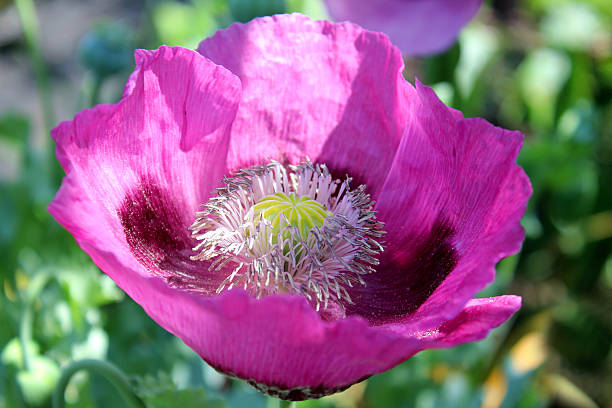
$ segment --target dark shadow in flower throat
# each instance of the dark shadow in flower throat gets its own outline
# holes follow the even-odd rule
[[[172,200],[170,195],[164,191],[150,178],[143,178],[139,184],[130,192],[126,196],[117,212],[125,233],[126,240],[134,257],[153,275],[161,277],[167,281],[170,286],[207,294],[214,294],[219,283],[206,274],[208,264],[198,261],[191,260],[190,256],[194,254],[192,250],[196,243],[190,236],[188,228],[183,221],[178,205]]]
[[[382,188],[385,179],[390,169],[404,131],[406,124],[399,120],[400,113],[399,104],[405,102],[402,98],[404,84],[398,77],[402,61],[396,49],[372,45],[381,40],[373,33],[364,33],[355,40],[355,47],[361,54],[362,59],[357,73],[352,81],[351,92],[339,122],[331,132],[319,154],[314,160],[327,165],[334,176],[342,180],[348,175],[353,180],[351,184],[353,188],[366,183],[368,193],[375,199]]]
[[[362,316],[374,324],[382,324],[400,320],[414,312],[427,300],[446,278],[458,263],[458,255],[456,249],[452,246],[453,229],[449,224],[438,219],[427,236],[416,245],[410,256],[400,260],[391,259],[391,254],[382,255],[381,263],[375,273],[365,276],[366,287],[355,287],[349,291],[354,304],[345,305],[348,316],[354,314]]]
[[[355,43],[356,48],[368,53],[368,58],[364,58],[353,81],[351,95],[347,101],[343,116],[329,137],[316,161],[327,165],[335,178],[344,180],[347,175],[352,178],[352,188],[366,183],[367,191],[376,201],[391,166],[407,124],[398,121],[398,104],[407,103],[403,96],[402,81],[382,81],[384,86],[365,86],[369,84],[381,84],[380,77],[397,75],[401,58],[394,64],[394,49],[372,48],[368,43],[374,38],[363,34]],[[348,291],[355,304],[345,304],[347,315],[356,314],[364,317],[375,325],[400,320],[415,312],[431,295],[457,265],[458,255],[452,244],[454,229],[441,215],[426,236],[409,243],[401,244],[410,247],[408,256],[396,257],[391,252],[383,253],[375,273],[364,276],[366,287],[358,285]],[[381,73],[381,66],[386,68]]]

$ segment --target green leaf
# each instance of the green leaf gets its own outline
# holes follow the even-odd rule
[[[104,359],[107,353],[109,341],[108,336],[104,330],[98,327],[92,327],[87,334],[87,336],[83,341],[72,345],[72,352],[71,354],[73,359],[84,359],[88,358],[99,359]]]
[[[25,145],[30,131],[30,122],[27,117],[16,113],[9,112],[0,116],[0,139],[13,142],[20,145]]]
[[[143,377],[137,378],[136,385],[136,392],[143,400],[148,408],[172,408],[176,407],[187,408],[222,408],[226,404],[221,400],[210,398],[202,388],[194,388],[178,389],[166,373],[160,372],[157,377],[149,375]]]
[[[247,22],[256,17],[285,13],[287,8],[286,5],[285,0],[229,0],[230,12],[236,21]]]
[[[19,211],[13,198],[10,194],[10,190],[5,186],[0,184],[0,212],[3,218],[0,224],[0,246],[9,245],[11,244],[17,230],[18,222],[18,215]],[[15,178],[7,172],[5,180]],[[0,150],[2,150],[1,141],[0,143]],[[4,178],[5,174],[3,174],[0,179]],[[0,157],[0,161],[2,161],[2,157]]]
[[[157,376],[149,375],[142,376],[135,379],[136,385],[136,391],[138,395],[142,397],[146,397],[153,396],[165,391],[172,390],[176,388],[171,378],[167,373],[163,372],[159,372]]]
[[[225,403],[221,400],[217,399],[210,399],[202,389],[190,388],[191,389],[177,390],[166,390],[154,395],[143,397],[146,405],[150,408],[173,408],[177,407],[186,408],[220,408],[225,407]]]
[[[3,163],[0,167],[0,182],[14,182],[19,180],[22,175],[24,158],[27,153],[27,143],[30,131],[30,123],[27,117],[14,113],[5,113],[0,118],[0,163]],[[2,202],[7,202],[9,198],[3,197]],[[6,217],[9,220],[13,217]]]
[[[222,9],[216,6],[215,2],[193,0],[195,1],[185,3],[173,2],[168,1],[157,3],[152,12],[152,18],[153,24],[160,42],[167,45],[177,45],[189,48],[196,48],[200,41],[213,33],[218,27],[215,17],[217,13],[222,13]]]
[[[608,35],[606,28],[601,18],[590,5],[583,3],[575,3],[571,2],[554,7],[548,8],[548,14],[543,18],[540,28],[541,32],[549,43],[571,50],[587,50],[592,47],[595,41]]]
[[[73,264],[60,265],[56,265],[58,281],[66,289],[70,300],[77,303],[80,307],[99,306],[117,301],[122,298],[123,293],[109,277],[101,273],[97,267],[90,263],[83,265],[77,265]]]
[[[12,366],[19,369],[23,369],[24,367],[22,348],[19,338],[13,338],[7,343],[2,352],[1,359],[2,363],[7,366]],[[33,341],[30,341],[27,347],[30,355],[38,355],[40,349],[37,343]]]
[[[60,376],[60,370],[57,364],[52,360],[43,356],[35,356],[32,360],[32,368],[27,371],[21,371],[17,373],[17,382],[21,389],[25,401],[32,405],[40,405],[50,398],[50,396]]]
[[[329,19],[326,7],[323,0],[286,0],[287,8],[288,13],[298,12],[308,16],[313,19],[317,20],[324,19]]]
[[[484,25],[472,25],[462,31],[459,37],[460,51],[459,59],[455,73],[457,88],[462,97],[468,100],[474,91],[483,71],[498,51],[500,44],[496,32],[489,27]]]
[[[554,124],[557,101],[560,92],[570,75],[571,65],[569,57],[564,53],[551,49],[540,49],[530,53],[521,64],[519,68],[519,84],[525,103],[529,109],[531,122],[537,126],[546,129],[551,129]]]

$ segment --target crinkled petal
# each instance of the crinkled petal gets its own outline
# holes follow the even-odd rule
[[[228,166],[232,169],[258,164],[263,160],[272,159],[296,164],[307,157],[316,162],[327,164],[337,178],[344,178],[346,172],[358,182],[367,184],[371,194],[375,194],[383,183],[407,122],[408,107],[405,101],[409,86],[402,78],[403,62],[400,53],[383,34],[364,31],[351,23],[335,24],[325,21],[313,21],[299,14],[258,18],[246,24],[234,24],[202,42],[198,49],[201,54],[227,68],[240,77],[243,88],[243,98],[233,127]]]
[[[419,351],[430,348],[443,348],[482,339],[493,329],[508,319],[520,306],[520,297],[512,296],[472,300],[457,317],[430,331],[417,331],[406,325],[372,327],[359,317],[329,322],[323,322],[302,297],[271,296],[256,300],[241,292],[231,291],[218,298],[210,298],[200,301],[209,319],[214,319],[212,323],[195,310],[179,303],[164,313],[184,315],[180,337],[214,367],[221,371],[247,380],[261,391],[287,399],[298,400],[308,398],[316,398],[341,390],[374,374],[385,371],[406,360]]]
[[[480,119],[465,119],[441,103],[432,90],[417,82],[415,97],[418,102],[413,105],[412,117],[376,205],[379,219],[385,222],[387,246],[376,273],[364,277],[368,286],[353,289],[350,294],[356,304],[348,306],[350,312],[365,316],[374,323],[407,319],[417,322],[423,328],[437,327],[440,323],[456,315],[473,295],[494,279],[496,262],[520,249],[524,234],[519,223],[531,192],[529,180],[515,162],[522,143],[522,134],[495,127]]]
[[[74,235],[78,243],[100,267],[159,324],[180,338],[217,369],[244,379],[263,391],[288,399],[314,398],[345,388],[358,381],[390,368],[426,348],[445,347],[482,338],[519,308],[520,298],[509,296],[483,300],[464,301],[451,318],[425,330],[414,318],[375,326],[359,315],[330,322],[324,321],[303,297],[283,295],[255,299],[238,289],[215,296],[195,295],[186,284],[205,277],[207,295],[218,286],[218,277],[211,275],[205,264],[190,261],[192,243],[187,230],[197,206],[205,201],[226,170],[235,168],[224,159],[230,145],[239,138],[230,131],[240,98],[240,80],[229,71],[188,50],[164,47],[154,52],[139,51],[138,64],[118,105],[101,106],[78,114],[72,122],[64,122],[53,131],[59,160],[68,174],[49,209],[55,218]],[[445,184],[432,193],[423,186],[410,187],[415,196],[407,201],[425,224],[416,227],[414,222],[390,229],[390,246],[397,248],[398,257],[389,259],[400,264],[413,254],[398,243],[415,231],[427,235],[432,218],[416,212],[432,208],[430,197],[446,203],[441,209],[449,209],[448,240],[460,257],[487,252],[474,242],[480,237],[496,248],[514,249],[500,237],[507,229],[495,221],[513,219],[513,207],[502,201],[509,193],[482,196],[491,206],[477,231],[459,228],[456,220],[472,221],[471,210],[460,209],[463,190],[457,186],[452,197],[440,190],[451,183],[440,174]],[[381,217],[390,224],[397,214],[389,202],[398,198],[391,178],[417,164],[430,171],[426,160],[404,157],[409,151],[408,134],[414,134],[415,148],[426,150],[431,144],[444,151],[449,137],[434,131],[439,125],[446,130],[463,121],[458,115],[428,100],[428,90],[406,87],[402,92],[420,95],[420,104],[406,104],[406,118],[438,110],[406,132],[389,171],[375,171],[376,176],[387,180],[381,194]],[[467,124],[462,124],[459,139],[475,138]],[[452,161],[439,151],[435,159],[443,164]],[[473,156],[467,154],[460,156],[469,168]],[[459,266],[452,272],[464,281],[469,273],[457,273]],[[349,31],[329,25],[327,31]],[[287,145],[283,139],[264,139]],[[378,141],[385,151],[385,137]],[[239,103],[248,105],[250,95]],[[431,305],[426,302],[415,313]],[[457,175],[444,166],[442,171]],[[489,130],[485,125],[473,129]],[[437,315],[450,316],[449,311]]]
[[[206,270],[203,264],[188,259],[193,244],[188,229],[200,204],[204,203],[225,172],[230,127],[239,103],[240,85],[238,78],[225,69],[214,64],[192,50],[164,47],[156,51],[136,51],[137,68],[121,101],[115,105],[103,105],[79,113],[72,122],[62,122],[52,133],[57,143],[57,156],[67,174],[55,199],[49,206],[50,213],[74,235],[79,243],[86,242],[100,250],[115,253],[123,262],[136,270],[134,260],[145,267],[146,272],[174,279],[177,271],[199,279]]]
[[[512,296],[472,300],[457,317],[434,330],[420,331],[409,325],[398,324],[371,327],[359,316],[331,322],[324,322],[303,297],[293,296],[270,296],[257,300],[240,290],[233,290],[214,297],[204,297],[168,287],[162,280],[129,271],[115,257],[83,242],[81,246],[103,270],[109,270],[112,278],[160,325],[180,338],[217,370],[246,380],[260,391],[286,399],[297,400],[316,398],[339,391],[370,376],[387,370],[425,349],[448,347],[484,338],[489,332],[510,317],[520,306],[520,297]]]
[[[394,44],[406,55],[415,56],[441,52],[452,44],[461,28],[474,17],[480,7],[482,0],[326,0],[327,7],[331,16],[338,21],[349,20],[369,30],[385,32]]]
[[[521,303],[521,297],[512,295],[499,296],[499,297],[475,299],[470,300],[457,316],[451,320],[444,322],[436,331],[431,340],[435,341],[435,345],[428,346],[428,348],[444,348],[475,341],[481,340],[494,328],[505,322],[510,316],[520,309]]]

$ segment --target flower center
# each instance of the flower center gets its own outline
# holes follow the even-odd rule
[[[322,227],[326,218],[334,215],[321,204],[307,196],[299,196],[294,193],[287,194],[280,192],[265,197],[258,201],[253,207],[255,219],[262,217],[271,224],[273,237],[279,233],[283,224],[288,224],[298,229],[299,233],[299,238],[303,241],[307,240],[309,234],[312,229],[316,227]]]
[[[306,161],[299,165],[286,167],[276,162],[240,170],[234,176],[223,179],[225,184],[200,212],[191,228],[193,236],[201,242],[193,249],[198,253],[191,259],[212,260],[209,271],[227,271],[227,276],[216,292],[239,285],[256,297],[287,292],[305,296],[318,309],[327,308],[330,301],[336,303],[342,310],[345,303],[352,303],[348,290],[356,284],[365,286],[362,275],[375,272],[374,266],[378,264],[376,257],[384,249],[377,240],[383,236],[382,224],[376,220],[372,202],[363,185],[351,191],[349,178],[342,182],[333,179],[325,166]]]

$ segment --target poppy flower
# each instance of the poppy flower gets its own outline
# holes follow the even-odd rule
[[[385,32],[394,44],[406,55],[415,56],[427,55],[440,52],[449,47],[454,42],[459,31],[475,16],[481,5],[482,0],[356,0],[325,0],[329,15],[337,21],[351,21],[369,30]]]
[[[496,261],[519,250],[524,235],[519,223],[531,191],[528,179],[515,162],[523,135],[496,127],[481,119],[469,119],[444,105],[429,87],[404,81],[402,56],[384,34],[365,31],[354,24],[314,21],[296,14],[260,18],[222,30],[201,43],[197,52],[179,47],[136,51],[136,66],[118,103],[86,109],[52,131],[66,176],[49,210],[99,266],[162,327],[177,336],[217,370],[245,380],[263,392],[290,400],[315,398],[345,389],[350,385],[396,365],[423,349],[448,347],[482,338],[521,307],[517,295],[472,300],[475,293],[494,280]]]

